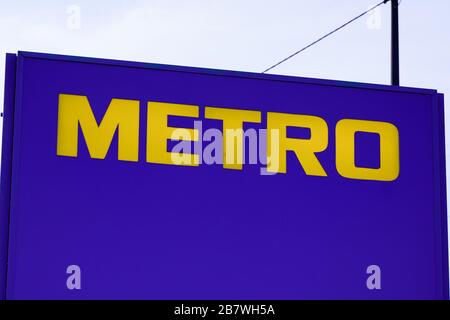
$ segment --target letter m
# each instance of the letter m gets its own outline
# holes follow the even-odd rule
[[[106,156],[116,131],[118,131],[118,159],[126,161],[138,161],[139,127],[139,101],[135,100],[112,99],[99,125],[96,120],[88,100],[86,96],[61,94],[59,96],[57,147],[57,155],[73,157],[77,157],[78,153],[78,128],[80,128],[83,134],[91,158],[104,159]]]

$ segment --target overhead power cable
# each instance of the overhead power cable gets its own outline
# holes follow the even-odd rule
[[[299,50],[280,61],[268,68],[261,73],[265,73],[276,67],[304,51],[321,41],[338,31],[343,28],[355,21],[372,11],[378,7],[390,1],[391,0],[383,0],[383,1],[375,5],[369,9],[350,20],[344,24],[323,36]]]

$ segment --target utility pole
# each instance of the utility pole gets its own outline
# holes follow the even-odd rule
[[[399,11],[398,13],[399,1],[397,0],[391,0],[391,84],[394,86],[400,86],[399,62]]]

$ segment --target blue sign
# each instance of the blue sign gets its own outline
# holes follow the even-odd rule
[[[7,55],[1,183],[0,256],[0,286],[2,298],[11,299],[448,299],[448,273],[443,95],[431,90],[281,76],[21,52]]]

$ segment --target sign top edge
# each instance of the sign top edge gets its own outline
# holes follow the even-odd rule
[[[137,68],[190,73],[202,74],[233,77],[286,82],[291,82],[315,85],[373,90],[418,94],[433,95],[438,94],[437,90],[431,89],[397,86],[359,82],[338,80],[313,78],[296,76],[273,74],[260,73],[244,71],[227,70],[187,66],[173,65],[121,60],[77,56],[57,54],[43,53],[24,51],[18,51],[17,56],[19,61],[23,58],[30,58],[46,60],[73,62],[115,66],[133,68]]]

